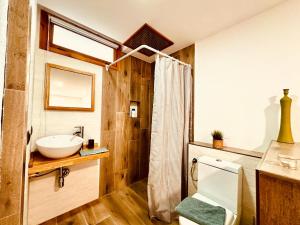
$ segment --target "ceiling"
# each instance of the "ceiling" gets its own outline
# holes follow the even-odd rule
[[[38,3],[59,13],[76,21],[94,29],[122,43],[128,39],[134,32],[144,24],[147,23],[174,42],[175,44],[163,51],[166,53],[171,53],[188,46],[196,41],[203,39],[233,25],[256,15],[275,6],[284,0],[75,0],[38,0]],[[149,58],[138,53],[138,57],[151,62],[153,58]]]

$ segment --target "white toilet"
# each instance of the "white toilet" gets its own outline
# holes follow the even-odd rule
[[[198,186],[197,193],[192,196],[192,197],[200,200],[209,204],[216,206],[220,206],[226,209],[226,220],[224,225],[238,225],[240,220],[241,211],[242,189],[242,166],[238,164],[209,157],[204,156],[199,158],[198,159]],[[179,225],[196,225],[198,224],[184,217],[180,216],[179,219]]]

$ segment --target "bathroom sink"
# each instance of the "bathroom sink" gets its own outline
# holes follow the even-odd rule
[[[49,136],[41,138],[36,141],[37,148],[40,153],[44,156],[50,158],[56,158],[54,159],[66,157],[72,155],[78,151],[81,147],[84,140],[80,137],[72,135],[52,135],[54,136]]]

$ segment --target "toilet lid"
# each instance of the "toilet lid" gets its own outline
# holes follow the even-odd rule
[[[192,197],[207,203],[214,206],[218,206],[223,207],[214,201],[198,193],[197,193],[192,196]],[[232,225],[234,221],[234,214],[229,210],[225,208],[226,212],[226,217],[224,225]],[[179,221],[181,225],[197,225],[196,223],[192,221],[181,216],[180,215]]]

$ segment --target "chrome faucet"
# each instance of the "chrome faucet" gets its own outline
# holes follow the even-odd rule
[[[82,138],[84,138],[84,126],[77,126],[73,128],[77,130],[74,132],[73,133],[74,136],[78,136]]]

